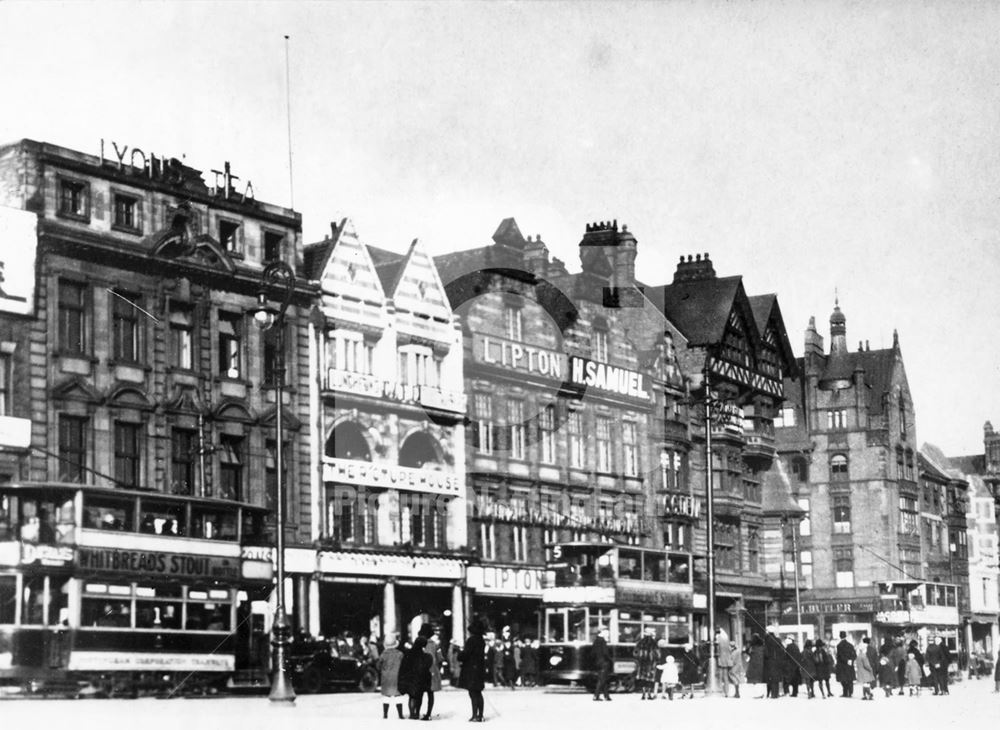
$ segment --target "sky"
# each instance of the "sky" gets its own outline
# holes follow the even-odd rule
[[[980,2],[528,2],[34,3],[0,0],[1,142],[30,138],[97,154],[101,139],[173,156],[207,172],[230,160],[234,173],[252,181],[257,198],[300,210],[306,242],[322,239],[332,222],[351,217],[363,242],[401,252],[417,237],[436,254],[487,244],[501,219],[514,216],[525,235],[538,235],[572,270],[579,270],[578,243],[588,222],[613,219],[628,225],[639,241],[638,272],[649,285],[670,281],[679,255],[708,252],[719,275],[742,275],[748,294],[776,292],[797,356],[810,315],[827,341],[835,294],[847,319],[848,343],[888,348],[897,329],[917,415],[917,441],[935,443],[950,455],[981,453],[983,421],[1000,424],[1000,361],[996,336],[1000,293],[1000,4]]]

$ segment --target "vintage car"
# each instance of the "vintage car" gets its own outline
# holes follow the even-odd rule
[[[294,689],[299,693],[308,694],[342,689],[369,692],[375,690],[379,684],[377,671],[370,661],[364,661],[353,656],[341,656],[333,643],[321,638],[300,638],[292,642],[287,660],[287,665]]]

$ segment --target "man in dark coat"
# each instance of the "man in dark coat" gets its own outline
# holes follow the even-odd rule
[[[907,654],[902,637],[897,637],[893,642],[893,646],[889,654],[889,662],[895,669],[897,675],[896,684],[899,689],[898,695],[903,696],[906,685],[905,669]]]
[[[773,628],[769,628],[764,640],[763,662],[764,678],[767,688],[767,698],[777,698],[781,696],[780,691],[784,655],[784,651],[779,640],[776,636]]]
[[[475,620],[468,628],[469,636],[458,655],[460,666],[459,685],[468,691],[472,708],[472,716],[469,721],[478,722],[483,722],[484,700],[483,695],[486,673],[486,648],[483,636],[484,628],[481,622]]]
[[[863,645],[868,661],[872,671],[873,677],[870,681],[870,688],[873,690],[877,685],[877,677],[880,664],[878,651],[871,641],[870,637],[863,637]]]
[[[606,628],[601,628],[594,640],[592,646],[592,652],[597,674],[593,701],[601,701],[602,697],[607,701],[611,700],[608,690],[608,683],[612,667],[612,659],[610,649],[607,643],[609,632]]]
[[[837,680],[842,686],[842,697],[852,697],[855,677],[855,669],[854,665],[857,655],[855,648],[848,639],[845,631],[840,631],[840,641],[836,648],[836,665],[835,669]]]
[[[797,697],[798,693],[799,685],[802,681],[801,671],[802,661],[801,651],[798,646],[793,637],[788,636],[785,641],[784,654],[782,668],[782,680],[784,693],[793,697]]]
[[[401,663],[398,683],[399,689],[406,692],[409,696],[409,719],[419,719],[424,694],[430,690],[431,682],[432,657],[426,653],[427,639],[419,635],[414,641],[412,646],[405,654]]]
[[[808,698],[814,698],[815,694],[816,666],[814,654],[814,645],[812,639],[807,639],[805,642],[801,652],[801,666],[802,680],[806,685]]]
[[[831,675],[832,659],[827,647],[822,640],[817,639],[814,648],[813,654],[816,671],[816,675],[817,682],[820,688],[821,695],[824,699],[832,696],[832,692],[829,681]]]
[[[948,687],[948,667],[951,660],[951,656],[943,637],[939,636],[929,646],[926,653],[926,661],[930,668],[934,689],[934,694],[949,694]]]

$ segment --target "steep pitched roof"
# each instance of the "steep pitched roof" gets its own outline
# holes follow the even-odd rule
[[[320,278],[334,246],[334,241],[327,239],[322,241],[304,245],[303,250],[303,263],[298,273],[300,277],[312,281],[318,281]]]
[[[405,262],[406,256],[370,245],[366,247],[374,264],[386,296],[392,296],[398,282],[398,278]]]
[[[786,372],[795,378],[801,370],[792,350],[776,294],[770,292],[769,294],[757,295],[748,297],[758,331],[764,336],[770,322],[774,321],[774,329],[778,336],[777,348],[785,363]]]
[[[825,366],[820,375],[820,380],[852,379],[855,370],[863,369],[865,382],[871,390],[869,405],[870,413],[881,414],[884,410],[885,396],[892,388],[893,372],[896,360],[896,351],[891,349],[851,352],[827,356]]]
[[[717,343],[722,339],[729,316],[739,295],[743,290],[740,275],[678,282],[672,284],[648,288],[647,295],[660,309],[669,320],[675,324],[692,346],[702,346]],[[755,327],[750,327],[756,338]]]
[[[765,515],[780,515],[799,516],[804,515],[804,511],[793,497],[791,482],[789,478],[782,459],[774,459],[770,468],[764,475],[763,485],[762,506]]]
[[[969,455],[950,457],[949,461],[957,468],[965,474],[976,475],[981,475],[986,473],[986,469],[985,454],[978,454],[976,455]]]

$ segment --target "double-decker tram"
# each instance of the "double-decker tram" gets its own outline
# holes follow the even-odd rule
[[[267,652],[263,615],[272,577],[262,508],[221,500],[61,483],[0,484],[0,683],[67,692],[73,687],[108,694],[147,691],[192,692],[224,687],[238,673],[265,676]]]
[[[629,691],[632,686],[636,664],[633,654],[635,644],[647,629],[653,630],[664,657],[669,653],[679,658],[692,635],[692,565],[691,554],[605,543],[574,542],[554,545],[547,567],[547,585],[543,590],[542,640],[539,663],[542,682],[576,684],[592,689],[596,681],[597,671],[591,645],[599,630],[605,627],[609,632],[608,644],[614,659],[610,687]]]

